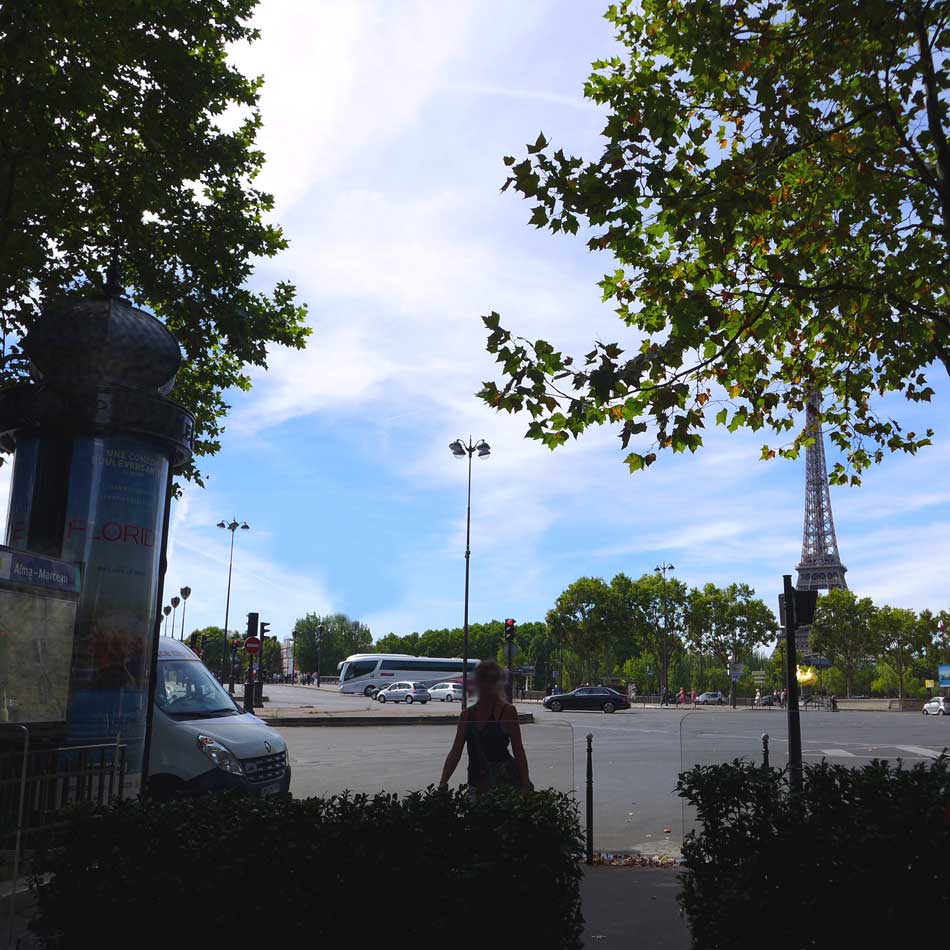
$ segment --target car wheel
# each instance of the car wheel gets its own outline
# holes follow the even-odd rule
[[[405,698],[405,700],[406,704],[410,704],[411,705],[413,701],[413,698],[411,694],[407,694]]]
[[[423,705],[427,704],[428,700],[420,700],[421,704]]]
[[[384,704],[386,701],[386,697],[384,694],[380,693],[376,698],[379,703]]]
[[[927,715],[929,714],[927,709],[926,708],[922,708],[922,714],[926,716]]]
[[[375,687],[371,685],[364,688],[364,696],[369,697],[373,695]]]
[[[550,709],[555,712],[560,712],[563,708],[561,703],[558,701],[553,701],[550,705]]]
[[[937,714],[938,716],[942,716],[945,715],[945,711],[942,709],[938,709]]]
[[[451,693],[448,693],[443,699],[443,701],[447,702],[451,702],[453,701],[453,697]]]
[[[603,712],[609,714],[615,712],[615,704],[611,701],[607,701],[603,706]]]

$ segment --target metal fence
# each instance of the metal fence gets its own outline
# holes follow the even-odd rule
[[[0,729],[0,871],[0,882],[8,891],[9,896],[4,934],[6,947],[14,947],[14,926],[23,855],[29,850],[31,835],[54,825],[64,808],[81,803],[107,804],[122,798],[126,770],[127,748],[119,736],[111,743],[72,746],[46,745],[33,748],[30,730],[24,725],[1,724]]]

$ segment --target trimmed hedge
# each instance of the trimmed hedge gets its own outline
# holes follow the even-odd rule
[[[321,937],[354,946],[394,940],[400,945],[481,946],[504,937],[509,910],[530,926],[536,945],[554,950],[579,948],[582,923],[579,892],[581,841],[575,803],[567,797],[551,791],[523,794],[505,789],[472,803],[464,793],[429,790],[400,798],[390,794],[255,800],[221,795],[167,803],[127,802],[108,809],[75,811],[39,855],[36,872],[38,910],[32,926],[36,934],[56,947],[221,946],[297,945],[320,946]]]
[[[701,830],[688,836],[683,848],[685,867],[681,902],[690,923],[693,947],[708,950],[734,950],[738,943],[758,945],[773,950],[852,946],[863,949],[943,943],[950,918],[950,760],[945,757],[909,768],[877,760],[859,770],[825,763],[806,767],[803,794],[797,799],[790,795],[787,773],[742,762],[695,768],[681,775],[677,791],[697,809]]]

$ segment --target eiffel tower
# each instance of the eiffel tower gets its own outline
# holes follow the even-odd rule
[[[806,479],[805,508],[802,557],[797,567],[798,577],[797,586],[798,590],[826,590],[847,588],[845,577],[846,569],[841,562],[834,526],[824,448],[823,433],[820,418],[820,396],[814,392],[808,397],[806,411],[806,431],[813,435],[814,442],[806,448]]]

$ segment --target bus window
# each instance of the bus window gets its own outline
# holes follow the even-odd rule
[[[347,664],[343,674],[343,680],[346,681],[373,672],[377,666],[378,660],[360,660],[354,661]]]

